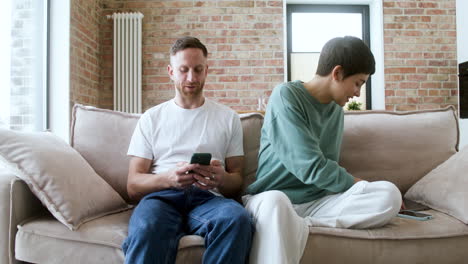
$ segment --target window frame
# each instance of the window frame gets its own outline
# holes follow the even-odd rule
[[[50,32],[51,22],[51,0],[44,0],[44,14],[45,18],[44,20],[45,24],[44,29],[45,30],[44,35],[45,35],[44,42],[44,60],[43,60],[45,72],[43,74],[43,119],[44,117],[43,126],[45,130],[50,130],[50,116],[49,112],[50,92],[50,87],[49,89],[50,81],[50,50],[51,36]]]
[[[287,44],[286,42],[287,49],[286,53],[287,59],[287,81],[291,81],[291,64],[292,42],[292,13],[360,13],[362,16],[362,39],[371,49],[370,32],[370,20],[369,5],[359,5],[345,4],[341,5],[313,4],[286,4],[286,18]],[[372,109],[372,90],[371,79],[370,77],[366,83],[366,110]],[[298,54],[303,52],[294,52]]]

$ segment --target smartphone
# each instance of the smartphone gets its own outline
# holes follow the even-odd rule
[[[191,158],[190,164],[210,165],[212,155],[209,153],[194,153]],[[199,184],[206,186],[207,185],[199,181]],[[206,177],[204,178],[208,179],[210,178]]]
[[[212,155],[209,153],[194,153],[191,158],[190,164],[210,165]]]
[[[431,215],[424,213],[419,212],[412,210],[403,210],[399,212],[397,216],[400,217],[405,218],[422,221],[425,221],[433,218],[432,215]]]

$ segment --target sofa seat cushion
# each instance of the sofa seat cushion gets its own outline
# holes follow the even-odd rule
[[[435,218],[425,222],[396,217],[387,225],[381,228],[369,230],[357,230],[311,227],[308,241],[301,262],[306,263],[343,263],[343,259],[352,259],[354,263],[438,263],[464,263],[468,257],[468,253],[465,246],[468,242],[468,226],[450,216],[434,210],[423,211],[430,214]]]
[[[418,259],[424,258],[424,263],[449,263],[448,260],[461,264],[468,257],[468,253],[463,245],[468,244],[468,226],[454,218],[433,210],[425,211],[433,215],[434,219],[423,222],[400,218],[394,218],[391,223],[382,228],[370,230],[357,230],[311,227],[308,241],[301,262],[306,263],[342,263],[343,259],[355,259],[357,263],[416,263]],[[127,226],[132,211],[126,211],[121,213],[103,217],[86,223],[77,231],[71,231],[49,215],[40,216],[20,225],[16,240],[16,259],[34,263],[123,263],[123,254],[120,247],[127,234]],[[186,236],[181,239],[176,263],[201,263],[201,257],[204,250],[204,239],[198,236]]]
[[[132,211],[129,210],[124,212],[107,216],[85,223],[76,231],[72,231],[56,220],[49,214],[40,216],[30,220],[18,226],[18,231],[16,237],[15,255],[17,259],[33,263],[65,263],[69,264],[78,263],[123,263],[124,256],[120,246],[128,234],[128,224]],[[204,240],[202,237],[190,235],[192,236],[185,236],[180,240],[178,253],[176,263],[186,263],[199,260],[200,264],[202,254],[204,250]]]

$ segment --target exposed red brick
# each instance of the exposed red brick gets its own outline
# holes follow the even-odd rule
[[[407,95],[407,90],[395,90],[394,93],[395,96],[398,97],[406,97]]]
[[[418,3],[418,7],[421,8],[438,8],[438,4],[436,2],[432,2],[424,1],[426,2],[422,2]]]
[[[424,9],[405,9],[404,12],[405,15],[413,15],[417,14],[421,15],[419,14],[424,14]],[[401,9],[400,12],[403,12]]]
[[[216,62],[217,66],[231,67],[234,66],[240,66],[240,60],[220,60]]]
[[[416,73],[416,68],[412,67],[399,67],[395,68],[389,68],[385,69],[385,73],[387,74],[396,73],[402,73],[400,74],[409,73]]]
[[[405,0],[384,0],[384,25],[385,73],[386,89],[390,87],[395,95],[408,98],[408,104],[404,104],[395,99],[390,99],[387,94],[386,108],[399,110],[406,109],[431,109],[441,107],[448,104],[458,104],[452,99],[448,89],[456,90],[457,85],[456,72],[457,67],[456,54],[455,0],[440,1],[426,0],[417,1]],[[412,91],[413,96],[404,91]],[[415,96],[424,98],[418,101]]]
[[[389,104],[405,104],[406,102],[406,98],[404,97],[387,97],[386,99],[386,103]]]
[[[418,90],[418,96],[427,96],[428,92],[427,90]]]
[[[440,95],[440,91],[438,90],[429,90],[429,96],[439,96]]]
[[[408,97],[407,99],[407,103],[410,104],[414,104],[412,105],[418,104],[422,102],[422,99],[419,97]]]
[[[440,89],[441,87],[441,83],[439,82],[422,82],[421,84],[421,88],[424,89]]]
[[[402,105],[397,105],[396,107],[396,111],[413,111],[417,110],[417,105],[415,104],[411,105],[407,105],[406,104]]]
[[[423,97],[423,102],[426,103],[442,104],[444,102],[444,98],[442,97]]]
[[[218,100],[220,103],[228,105],[236,105],[240,104],[240,99],[236,98],[222,98]]]
[[[218,80],[220,82],[237,82],[239,79],[239,77],[237,76],[220,76]]]
[[[70,41],[70,63],[71,67],[70,76],[70,93],[71,105],[78,103],[99,106],[100,86],[100,67],[99,63],[101,60],[99,57],[100,52],[99,23],[101,16],[98,0],[88,1],[83,1],[71,0]],[[105,55],[106,60],[112,60],[112,56]]]

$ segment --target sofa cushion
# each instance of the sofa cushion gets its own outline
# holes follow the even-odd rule
[[[468,256],[466,248],[458,246],[468,244],[468,226],[453,218],[437,211],[430,210],[425,212],[433,215],[434,219],[423,222],[400,218],[394,218],[391,223],[382,228],[370,230],[355,230],[331,228],[310,227],[308,240],[301,263],[332,263],[343,263],[343,259],[354,259],[353,263],[419,263],[420,258],[427,261],[423,263],[462,263]],[[120,246],[127,235],[127,226],[131,211],[107,216],[89,222],[83,225],[78,231],[72,232],[64,227],[50,216],[45,215],[29,221],[19,226],[16,241],[16,257],[21,260],[36,263],[123,263],[123,255]],[[201,258],[204,251],[204,239],[198,236],[186,236],[181,239],[176,263],[201,263]]]
[[[396,217],[387,225],[382,228],[367,230],[359,230],[311,227],[309,236],[301,263],[321,263],[325,262],[332,264],[344,263],[343,260],[352,260],[352,263],[406,264],[421,263],[465,263],[468,256],[465,245],[468,245],[468,226],[454,218],[433,210],[425,211],[435,217],[431,220],[424,222]]]
[[[340,164],[354,176],[370,181],[385,180],[395,183],[403,194],[416,182],[433,169],[446,160],[456,152],[458,147],[458,123],[455,108],[451,106],[443,109],[423,111],[403,112],[375,111],[354,111],[345,113],[344,134],[340,160]]]
[[[126,156],[132,134],[140,116],[139,114],[131,114],[76,104],[73,108],[72,115],[71,136],[70,143],[89,163],[99,175],[117,191],[125,200],[129,201],[126,185],[127,183],[128,169],[130,157]]]
[[[439,211],[446,213],[458,219],[468,225],[468,193],[467,189],[468,185],[468,146],[451,157],[446,161],[433,170],[421,179],[409,189],[404,198],[409,199],[428,206]]]
[[[48,132],[21,132],[0,128],[0,164],[4,165],[6,169],[26,182],[31,190],[55,217],[66,226],[73,230],[77,229],[82,223],[107,214],[124,210],[129,207],[120,196],[105,181],[100,178],[86,161],[81,157],[79,153],[58,137]]]
[[[110,215],[91,221],[82,225],[79,230],[73,232],[65,228],[50,215],[42,215],[19,226],[16,238],[16,258],[20,260],[35,263],[48,263],[53,264],[66,263],[70,264],[77,263],[101,264],[110,263],[123,263],[124,256],[121,249],[121,245],[126,237],[128,230],[128,224],[132,211],[129,210],[118,214]],[[177,256],[176,263],[201,263],[201,259],[204,248],[204,241],[202,237],[192,235],[182,237],[179,243],[179,250]]]

